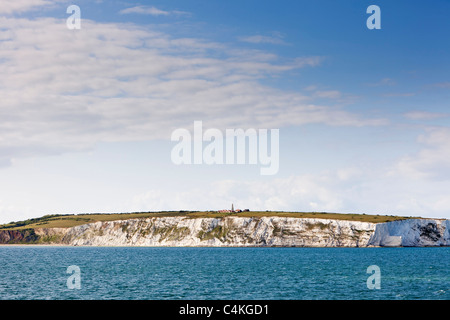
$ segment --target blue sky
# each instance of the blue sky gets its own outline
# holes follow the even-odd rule
[[[450,218],[450,105],[450,29],[448,1],[266,1],[110,1],[22,0],[0,5],[0,197],[0,223],[57,213],[119,212],[173,210],[217,210],[234,206],[256,210],[312,211],[371,213]],[[194,120],[201,120],[205,128],[280,129],[280,165],[277,175],[261,176],[258,165],[174,165],[170,156],[175,143],[169,139],[176,128],[192,130]],[[77,4],[81,10],[81,30],[69,30],[66,26],[67,6]],[[381,7],[381,30],[368,30],[366,8],[373,3]]]

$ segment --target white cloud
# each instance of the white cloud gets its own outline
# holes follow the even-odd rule
[[[368,85],[373,87],[384,86],[391,86],[396,85],[396,81],[390,78],[384,78],[379,81],[374,83],[369,83]]]
[[[342,91],[336,90],[326,90],[320,89],[316,86],[312,85],[307,87],[304,90],[308,93],[310,97],[317,99],[327,99],[340,104],[351,104],[358,100],[358,96],[353,95],[345,93],[340,92]]]
[[[2,1],[0,8],[0,14],[6,14],[21,13],[39,8],[46,7],[62,2],[67,2],[67,0],[12,0],[10,1]]]
[[[276,179],[269,182],[225,180],[214,182],[210,185],[197,187],[186,191],[168,191],[154,190],[135,196],[130,207],[137,211],[151,208],[146,210],[180,210],[188,208],[197,208],[201,210],[216,210],[230,207],[233,202],[236,208],[258,210],[288,210],[295,208],[299,211],[312,211],[316,210],[325,211],[334,211],[342,208],[342,202],[338,194],[331,190],[330,179],[324,176],[320,177],[307,175],[282,179]]]
[[[444,113],[433,112],[423,111],[411,111],[406,113],[405,112],[404,117],[405,117],[412,120],[433,120],[441,118],[445,118],[450,116],[450,114]]]
[[[236,208],[243,209],[247,208],[256,211],[291,211],[355,213],[430,217],[437,218],[450,218],[448,214],[448,196],[446,191],[450,186],[450,181],[439,186],[422,181],[413,184],[409,178],[391,177],[385,174],[385,168],[371,168],[366,170],[356,167],[349,167],[332,172],[325,172],[318,174],[298,175],[264,181],[252,181],[222,180],[207,184],[198,184],[194,187],[182,190],[154,190],[137,195],[124,207],[129,208],[133,211],[186,210],[214,210],[230,208],[232,202]]]
[[[432,86],[434,86],[438,88],[450,88],[450,82],[440,82],[442,83],[437,83]]]
[[[1,223],[7,223],[15,221],[25,220],[33,216],[35,213],[31,205],[22,203],[18,205],[17,203],[8,203],[3,199],[0,198],[0,219]]]
[[[408,92],[404,93],[388,93],[382,95],[385,97],[410,97],[415,96],[415,93],[411,92]]]
[[[179,15],[189,15],[189,13],[188,12],[173,10],[175,11],[164,11],[152,6],[134,6],[136,7],[131,7],[120,11],[121,14],[140,14],[158,16]]]
[[[318,90],[313,93],[314,96],[319,98],[338,99],[342,97],[342,95],[340,91],[336,90],[332,90],[322,91]]]
[[[362,176],[363,172],[360,168],[354,167],[347,167],[349,168],[344,168],[337,170],[336,174],[337,178],[341,180],[342,181],[348,181],[353,179],[358,178]]]
[[[256,44],[275,44],[277,45],[286,44],[286,43],[282,38],[281,36],[270,36],[256,35],[252,35],[254,36],[239,37],[239,41],[246,42]]]
[[[415,154],[406,156],[399,160],[395,168],[389,173],[392,175],[400,175],[414,179],[450,180],[450,128],[429,128],[426,134],[422,135],[418,138],[418,143],[424,146]]]
[[[84,19],[82,30],[68,30],[63,20],[48,18],[31,20],[0,17],[0,37],[3,41],[0,59],[0,163],[8,163],[10,158],[43,154],[55,154],[72,150],[85,150],[102,141],[148,140],[158,138],[168,139],[175,128],[191,126],[194,120],[202,120],[206,125],[218,128],[235,127],[272,128],[313,123],[356,126],[387,124],[384,119],[362,119],[357,115],[338,108],[313,104],[314,97],[263,86],[260,80],[304,67],[312,67],[320,64],[320,57],[301,57],[281,64],[275,55],[253,50],[247,53],[218,43],[192,38],[177,39],[165,34],[131,24],[98,23]]]

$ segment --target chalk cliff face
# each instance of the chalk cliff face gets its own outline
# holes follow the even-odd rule
[[[319,247],[350,247],[367,246],[376,225],[371,223],[337,220],[270,217],[252,218],[236,217],[214,218],[198,218],[194,219],[183,217],[166,217],[164,218],[134,219],[120,221],[100,222],[71,228],[62,238],[62,242],[72,245],[119,246],[296,246]]]
[[[371,223],[352,221],[302,218],[264,217],[255,218],[231,217],[221,218],[165,217],[98,222],[65,229],[61,228],[47,229],[43,228],[18,231],[0,230],[0,243],[41,243],[83,246],[204,246],[225,247],[237,246],[241,247],[250,246],[342,247],[393,246],[450,246],[450,220],[414,219],[375,224]]]
[[[414,246],[450,246],[450,220],[415,219],[376,224],[375,231],[368,245],[377,246]]]

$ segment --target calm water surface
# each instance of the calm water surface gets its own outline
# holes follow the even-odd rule
[[[0,251],[0,299],[50,299],[54,300],[63,299],[141,299],[198,299],[202,300],[217,299],[261,299],[265,300],[296,299],[343,299],[347,300],[358,299],[450,299],[450,248],[160,248],[138,247],[127,248],[95,247],[49,247],[27,246],[1,246]],[[381,271],[381,289],[367,289],[367,268],[371,265],[377,265]],[[81,289],[68,289],[67,280],[71,275],[65,272],[71,264],[80,267]]]

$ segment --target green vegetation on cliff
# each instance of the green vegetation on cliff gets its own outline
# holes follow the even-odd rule
[[[397,220],[408,219],[408,217],[379,215],[330,213],[322,212],[292,212],[270,211],[251,211],[235,213],[220,213],[216,211],[165,211],[161,212],[124,213],[106,214],[76,214],[46,215],[42,217],[0,225],[0,230],[15,230],[45,228],[67,228],[79,225],[101,221],[108,221],[123,220],[141,218],[164,217],[172,217],[183,216],[189,218],[219,218],[227,216],[252,217],[274,216],[281,217],[310,218],[324,219],[345,220],[378,223],[387,222]]]

